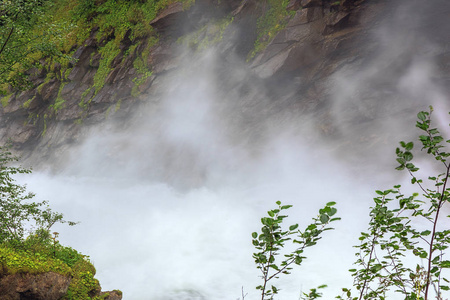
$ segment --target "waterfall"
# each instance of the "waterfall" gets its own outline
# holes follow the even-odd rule
[[[399,140],[408,140],[415,136],[414,119],[416,113],[432,104],[437,108],[436,120],[442,120],[448,110],[448,97],[444,83],[436,80],[440,75],[438,59],[445,51],[437,37],[443,34],[419,25],[430,18],[430,10],[416,12],[412,4],[399,7],[391,12],[388,21],[367,33],[378,42],[371,55],[346,62],[325,81],[330,99],[327,107],[305,112],[291,103],[297,89],[257,78],[242,61],[225,60],[216,48],[201,54],[191,54],[181,69],[166,75],[158,84],[153,97],[148,99],[126,124],[112,120],[92,129],[82,142],[68,152],[66,162],[57,174],[38,170],[22,179],[39,199],[49,200],[52,208],[63,213],[67,219],[81,222],[76,227],[54,226],[60,234],[60,242],[90,256],[104,290],[119,288],[124,292],[124,299],[238,299],[243,289],[247,299],[258,299],[259,272],[253,263],[251,233],[260,229],[260,218],[279,201],[294,205],[285,223],[306,226],[326,202],[335,201],[342,221],[335,224],[336,230],[327,232],[315,247],[305,252],[306,262],[276,283],[280,289],[279,299],[298,299],[300,293],[326,283],[325,300],[341,293],[339,288],[351,286],[352,280],[347,270],[351,269],[359,233],[366,228],[374,189],[387,189],[398,183],[407,183],[408,178],[396,173],[395,148]],[[303,95],[296,95],[300,103]],[[423,18],[413,19],[421,13]]]

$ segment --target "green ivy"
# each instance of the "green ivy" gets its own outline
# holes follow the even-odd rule
[[[95,88],[94,96],[98,94],[98,93],[103,87],[105,83],[106,78],[112,69],[111,64],[114,59],[120,52],[119,45],[114,41],[110,41],[99,51],[102,57],[100,61],[99,67],[94,77],[94,83],[93,87]]]
[[[8,95],[7,95],[3,97],[2,97],[0,101],[3,108],[7,107],[9,103],[9,101],[13,95],[12,93]]]
[[[60,86],[59,88],[57,97],[54,103],[55,104],[50,105],[50,107],[53,111],[56,115],[60,109],[64,108],[65,100],[61,97],[61,93],[64,87],[67,83],[63,82]]]
[[[289,0],[266,0],[267,7],[264,15],[259,18],[257,22],[257,39],[255,43],[253,51],[249,55],[249,59],[253,58],[256,54],[260,52],[266,48],[276,35],[278,32],[285,28],[289,20],[295,13],[294,11],[288,12],[286,8],[289,3]]]

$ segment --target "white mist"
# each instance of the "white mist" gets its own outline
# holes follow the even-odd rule
[[[166,79],[164,96],[151,100],[123,130],[114,124],[95,129],[70,155],[70,161],[58,176],[38,171],[21,179],[41,199],[49,200],[54,210],[64,213],[66,219],[81,222],[75,227],[55,226],[54,230],[60,232],[60,242],[90,256],[104,290],[121,289],[125,300],[192,299],[222,300],[240,298],[242,286],[247,299],[259,299],[255,286],[261,282],[252,258],[251,232],[260,230],[260,218],[279,201],[292,205],[286,224],[299,223],[303,228],[326,202],[337,201],[338,215],[344,220],[335,223],[336,230],[327,232],[319,244],[304,253],[308,258],[302,267],[294,269],[291,276],[282,277],[275,284],[282,289],[277,299],[298,299],[301,290],[305,291],[323,284],[328,284],[324,299],[330,299],[339,294],[342,287],[350,287],[352,281],[347,271],[354,260],[352,245],[357,244],[360,231],[365,230],[374,189],[388,189],[403,178],[393,179],[395,141],[411,135],[414,123],[397,116],[406,110],[425,109],[429,104],[442,105],[444,97],[432,79],[436,71],[429,51],[417,51],[411,54],[410,42],[394,43],[397,34],[390,28],[382,28],[377,32],[382,42],[381,53],[362,68],[350,66],[333,75],[333,100],[336,123],[344,137],[343,145],[321,139],[306,115],[291,119],[272,119],[246,123],[240,112],[229,108],[227,102],[241,101],[219,93],[215,64],[217,58],[213,52]],[[381,67],[386,68],[398,57],[407,54],[416,57],[393,83],[385,101],[380,104],[360,97],[372,82],[387,76]],[[374,116],[372,123],[356,127],[352,121],[356,114],[370,114],[381,109],[386,112]],[[371,145],[370,151],[362,154],[355,151],[356,143],[365,142]],[[245,80],[245,70],[237,69],[233,75]],[[393,110],[382,108],[387,102]],[[260,101],[271,102],[262,95]],[[411,101],[401,100],[410,97]]]

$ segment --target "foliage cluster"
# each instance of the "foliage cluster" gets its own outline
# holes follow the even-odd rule
[[[20,273],[35,274],[49,272],[53,272],[72,277],[67,294],[62,298],[68,300],[91,299],[101,299],[97,296],[93,296],[101,289],[98,280],[94,278],[96,272],[94,267],[87,256],[81,254],[72,248],[63,246],[57,241],[56,236],[52,238],[44,230],[39,233],[33,234],[20,243],[15,243],[5,242],[0,244],[0,274],[5,275]]]
[[[49,257],[40,252],[22,250],[3,242],[0,246],[0,251],[1,275],[23,273],[36,274],[50,271],[64,275],[71,275],[71,268],[61,260],[53,258],[52,256]]]
[[[66,78],[74,61],[72,56],[77,48],[95,31],[95,37],[100,45],[101,61],[94,79],[94,85],[84,94],[87,95],[93,89],[93,97],[101,90],[111,69],[111,62],[124,50],[123,43],[136,43],[145,38],[156,42],[157,38],[150,23],[162,9],[175,2],[182,2],[186,8],[194,3],[194,0],[135,0],[131,1],[123,0],[31,0],[11,1],[0,2],[0,95],[6,95],[18,89],[25,89],[31,87],[30,75],[36,70],[44,68],[62,81]],[[61,98],[54,105],[58,110],[63,103]],[[90,99],[83,99],[82,106],[86,106]]]
[[[70,300],[89,299],[101,299],[93,296],[101,289],[98,281],[94,278],[95,268],[86,256],[69,247],[62,246],[57,239],[58,233],[54,232],[52,237],[50,230],[55,223],[67,223],[72,226],[76,223],[64,220],[62,214],[54,212],[48,207],[47,202],[37,202],[33,201],[34,194],[26,192],[26,187],[15,182],[13,176],[17,174],[26,174],[31,172],[30,170],[10,165],[18,160],[11,153],[8,146],[0,147],[0,276],[19,273],[37,274],[52,271],[63,275],[72,277],[68,292],[64,299]]]
[[[13,1],[0,1],[0,94],[4,95],[8,93],[8,89],[21,89],[30,87],[30,82],[28,78],[32,69],[41,67],[41,59],[49,57],[63,64],[67,64],[72,60],[70,56],[64,54],[58,46],[64,39],[65,35],[69,29],[70,25],[66,23],[54,23],[52,14],[47,12],[52,11],[53,2],[45,0],[29,0]]]
[[[71,13],[72,20],[77,23],[78,32],[73,36],[79,36],[78,40],[82,41],[87,37],[84,33],[89,32],[94,28],[98,28],[96,39],[100,42],[106,40],[106,44],[99,49],[101,56],[99,67],[94,77],[94,83],[92,87],[85,91],[84,96],[79,105],[86,109],[89,103],[96,94],[103,88],[106,79],[111,70],[111,64],[116,57],[123,51],[121,45],[127,38],[131,41],[133,45],[138,45],[143,38],[147,39],[147,48],[155,44],[158,40],[150,23],[157,15],[157,13],[172,3],[181,1],[169,0],[151,0],[141,1],[109,0],[105,1],[77,0],[66,0],[68,1],[77,2]],[[148,69],[146,59],[142,57],[137,57],[134,63],[134,67],[137,68],[138,76],[132,81],[136,84],[131,94],[136,95],[138,88],[151,74],[151,70]],[[186,8],[195,2],[192,0],[182,0]],[[130,46],[134,49],[125,49],[126,54],[135,51],[136,47]],[[91,99],[85,99],[86,96],[92,94]],[[90,93],[93,88],[95,93]]]
[[[313,223],[307,226],[303,231],[298,229],[298,224],[291,225],[288,230],[284,230],[281,226],[283,221],[287,216],[282,214],[284,210],[289,209],[293,205],[281,205],[281,201],[277,201],[278,208],[268,211],[269,217],[264,217],[260,220],[263,225],[260,235],[256,232],[252,232],[253,244],[258,251],[253,254],[257,267],[262,273],[263,284],[257,287],[261,292],[261,300],[272,299],[274,295],[278,293],[279,289],[273,285],[269,289],[267,285],[270,280],[277,278],[282,274],[290,274],[293,265],[300,265],[306,257],[303,254],[305,249],[315,245],[323,232],[333,229],[327,225],[331,222],[341,219],[332,216],[336,215],[337,209],[333,207],[336,203],[332,202],[327,203],[325,207],[319,210],[319,215],[313,219]],[[287,242],[292,243],[296,248],[289,253],[283,254],[284,258],[279,264],[276,259],[280,255],[280,251],[284,248]]]
[[[450,238],[450,229],[440,224],[445,220],[441,218],[442,209],[450,200],[450,190],[447,186],[450,172],[450,167],[448,159],[450,153],[445,151],[445,143],[450,143],[450,140],[445,141],[438,129],[432,127],[431,119],[432,107],[429,112],[419,112],[416,127],[424,132],[418,137],[423,149],[432,159],[438,163],[434,168],[439,174],[431,175],[425,180],[416,176],[419,169],[413,162],[413,142],[400,142],[400,147],[396,149],[397,161],[400,165],[395,169],[406,170],[411,176],[411,184],[417,187],[420,192],[407,196],[400,191],[401,186],[397,185],[392,189],[375,192],[379,195],[374,199],[374,205],[371,209],[370,214],[369,231],[361,233],[358,258],[355,264],[360,268],[350,270],[354,278],[354,285],[358,291],[356,297],[352,297],[349,289],[344,290],[348,299],[370,299],[374,297],[385,298],[391,290],[401,294],[407,299],[431,299],[431,289],[434,289],[436,299],[443,299],[442,291],[449,291],[448,280],[442,274],[444,269],[450,268],[450,261],[446,259],[445,250],[449,248]]]
[[[275,36],[280,31],[286,26],[289,20],[295,13],[294,10],[290,12],[286,9],[290,1],[288,0],[267,0],[264,2],[265,6],[265,12],[257,21],[257,39],[256,39],[253,51],[249,54],[249,58],[253,58],[256,54],[265,49]]]
[[[51,211],[46,201],[38,202],[30,201],[35,195],[31,193],[27,193],[25,186],[17,184],[13,177],[16,174],[26,174],[32,171],[21,167],[12,166],[11,163],[18,161],[17,157],[13,156],[9,150],[9,146],[0,147],[0,243],[6,242],[19,243],[25,239],[33,227],[47,231],[56,223],[67,223],[74,226],[76,223],[64,220],[62,214]]]
[[[398,165],[397,170],[406,170],[411,177],[411,185],[419,190],[409,195],[403,194],[399,184],[385,191],[377,190],[373,205],[370,209],[370,218],[368,232],[362,232],[357,247],[355,268],[350,269],[354,281],[353,288],[342,288],[343,294],[335,298],[348,300],[377,299],[384,300],[398,293],[406,300],[445,299],[443,293],[450,290],[449,281],[445,276],[450,268],[450,261],[446,253],[450,245],[450,230],[445,222],[447,216],[443,215],[450,199],[450,188],[448,184],[450,176],[450,152],[445,151],[450,141],[445,139],[431,121],[432,107],[429,112],[423,111],[418,113],[416,127],[423,132],[419,137],[421,148],[434,163],[432,168],[438,174],[428,176],[425,180],[418,175],[419,168],[413,163],[414,157],[413,153],[414,143],[401,141],[396,151]],[[269,211],[269,218],[262,218],[262,234],[252,233],[253,243],[258,252],[253,255],[257,268],[263,271],[263,284],[257,287],[262,293],[262,299],[271,299],[279,291],[275,286],[266,292],[266,282],[284,271],[293,262],[299,266],[303,259],[303,249],[314,244],[322,230],[331,229],[326,227],[336,211],[331,205],[335,203],[328,203],[326,207],[319,211],[319,216],[305,231],[296,233],[301,239],[309,236],[310,240],[293,241],[300,244],[300,248],[291,253],[279,264],[275,264],[275,257],[298,226],[294,225],[283,231],[280,226],[285,217],[278,214],[291,206],[283,206],[278,202],[278,209]],[[323,286],[302,294],[301,299],[316,299],[323,295],[317,290]],[[273,269],[274,275],[267,275],[269,269]],[[311,229],[318,234],[307,233]]]

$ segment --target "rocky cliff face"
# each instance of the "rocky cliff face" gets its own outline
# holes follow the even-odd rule
[[[251,88],[243,81],[238,82],[222,77],[224,90],[235,89],[237,97],[248,97],[250,89],[259,86],[261,92],[274,101],[267,107],[275,107],[267,115],[281,110],[305,114],[314,112],[318,127],[323,134],[339,134],[337,121],[329,116],[336,99],[336,84],[342,93],[345,84],[335,78],[345,78],[347,74],[360,74],[348,80],[359,81],[357,88],[348,92],[351,98],[343,112],[344,120],[348,111],[357,111],[357,117],[352,116],[347,122],[363,122],[386,110],[389,105],[380,105],[398,86],[402,76],[418,58],[439,61],[437,73],[441,82],[449,82],[449,53],[443,45],[448,45],[448,25],[437,22],[449,12],[449,4],[444,1],[436,0],[431,4],[413,0],[407,8],[402,8],[402,1],[370,0],[349,0],[339,1],[317,0],[291,0],[288,6],[290,13],[285,19],[286,24],[261,52],[251,55],[257,41],[262,42],[270,37],[258,36],[258,21],[268,10],[266,1],[246,0],[223,1],[199,0],[187,10],[179,3],[172,4],[151,21],[159,36],[159,42],[148,48],[144,37],[134,51],[130,51],[134,45],[126,36],[122,42],[121,51],[112,61],[102,89],[96,95],[91,88],[102,57],[98,50],[105,41],[97,41],[95,29],[89,39],[77,49],[74,56],[77,60],[70,72],[50,79],[43,71],[34,75],[35,89],[15,94],[2,100],[3,106],[0,112],[0,134],[3,140],[10,138],[17,149],[27,156],[38,157],[41,162],[48,158],[57,156],[83,137],[92,125],[102,124],[109,119],[125,120],[143,105],[157,105],[160,95],[167,86],[165,80],[178,72],[187,58],[198,55],[202,48],[215,47],[222,70],[232,70],[237,64],[250,72],[246,75],[253,83]],[[392,15],[403,9],[403,18],[419,18],[421,27],[416,29],[412,23],[409,31],[421,31],[432,36],[432,41],[421,41],[414,36],[410,39],[398,28],[397,23],[406,21],[391,19]],[[411,52],[400,51],[386,54],[384,43],[410,43]],[[144,73],[134,64],[138,57],[144,59],[151,72]],[[384,40],[376,32],[391,27],[392,36]],[[354,71],[376,64],[369,73]],[[443,84],[443,93],[449,93],[448,85]],[[244,110],[257,97],[240,107]]]
[[[9,274],[4,274],[0,276],[0,291],[1,299],[6,300],[59,300],[67,293],[71,279],[70,277],[51,272],[36,274],[23,273]],[[106,292],[96,291],[96,293],[90,296],[101,296],[101,299],[110,300],[118,300],[122,299],[122,293],[115,291]]]
[[[329,145],[343,157],[358,165],[360,161],[354,156],[367,157],[366,150],[377,144],[391,144],[388,136],[403,128],[393,127],[391,122],[410,117],[431,102],[443,103],[442,110],[447,110],[450,90],[450,24],[447,20],[450,13],[450,2],[446,0],[340,0],[291,0],[287,8],[289,12],[281,22],[260,36],[261,18],[268,13],[267,0],[199,0],[187,10],[179,3],[171,4],[150,23],[159,34],[159,42],[151,44],[151,35],[132,42],[126,35],[120,46],[120,52],[111,61],[101,89],[96,94],[92,88],[103,57],[99,50],[108,41],[98,40],[95,28],[83,44],[78,46],[74,55],[77,60],[70,72],[64,73],[56,66],[54,78],[43,72],[35,72],[33,79],[36,88],[1,99],[0,120],[0,137],[4,140],[11,138],[16,148],[36,167],[64,162],[66,152],[89,134],[92,128],[103,127],[110,131],[156,121],[167,99],[163,95],[168,92],[189,93],[173,83],[179,74],[185,80],[208,67],[203,76],[213,80],[186,82],[204,90],[213,89],[219,99],[213,104],[215,116],[231,145],[244,145],[250,156],[258,154],[257,147],[265,138],[264,133],[276,126],[282,127],[288,123],[304,133],[299,138],[301,143],[313,143],[316,135],[329,141]],[[130,151],[126,142],[146,137],[146,130],[156,130],[165,125],[153,125],[135,132],[141,136],[129,136],[122,130],[120,143],[110,144],[100,139],[94,147],[82,149],[104,157],[104,165],[113,164],[127,175],[126,164],[121,164],[121,152],[131,156],[146,153],[138,163],[143,166],[141,176],[151,180],[153,175],[176,186],[200,187],[206,171],[196,147],[189,148],[189,140],[181,140],[175,147],[157,133],[155,145],[136,142]],[[211,146],[213,155],[203,160],[225,160],[218,168],[235,168],[227,163],[228,153],[219,153]],[[25,286],[16,281],[12,297],[32,291],[33,282]],[[179,110],[188,109],[191,104],[188,100]],[[256,44],[263,45],[258,53],[253,53]],[[386,135],[373,134],[374,126]],[[308,119],[309,128],[304,126],[303,119]],[[104,167],[96,164],[90,171]],[[141,70],[142,63],[149,70]]]
[[[48,272],[50,273],[45,273],[36,275],[28,274],[19,274],[7,275],[0,278],[0,294],[2,299],[9,300],[23,299],[50,300],[57,300],[62,298],[67,292],[70,282],[70,278],[56,273]]]

